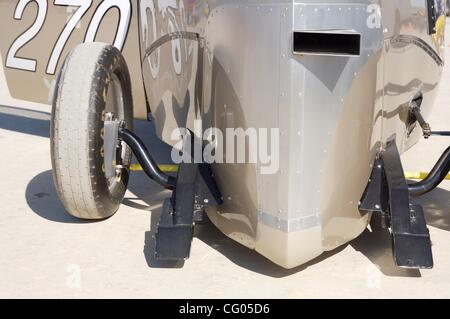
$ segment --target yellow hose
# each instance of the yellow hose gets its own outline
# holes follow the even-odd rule
[[[178,165],[158,165],[158,166],[162,172],[167,173],[174,173],[178,172]],[[130,169],[132,171],[141,171],[143,170],[140,164],[131,164]]]
[[[428,175],[428,173],[424,172],[405,172],[405,178],[411,180],[421,180],[425,179]],[[158,165],[162,172],[167,173],[177,173],[179,168],[179,166],[177,165],[163,164],[162,165]],[[132,171],[141,171],[143,170],[140,164],[131,164],[130,169]],[[445,180],[450,180],[450,174],[446,176]]]
[[[415,180],[421,180],[425,179],[428,175],[428,173],[424,172],[405,172],[405,177],[406,179]],[[450,174],[446,176],[445,180],[450,180]]]

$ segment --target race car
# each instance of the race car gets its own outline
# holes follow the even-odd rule
[[[445,2],[438,0],[302,0],[53,0],[0,0],[0,47],[8,88],[14,98],[52,104],[51,136],[50,140],[54,180],[59,197],[68,213],[81,219],[103,219],[112,216],[118,209],[126,191],[133,153],[146,174],[156,182],[174,193],[164,204],[156,236],[155,254],[158,259],[176,261],[188,258],[195,224],[207,216],[224,234],[286,268],[294,268],[359,236],[371,221],[387,230],[393,241],[393,255],[397,266],[411,268],[431,268],[433,264],[430,238],[422,208],[411,204],[411,197],[429,192],[441,182],[450,168],[450,151],[446,151],[426,179],[413,185],[406,181],[399,156],[422,138],[447,132],[433,132],[426,119],[432,108],[444,63]],[[152,152],[133,130],[133,118],[153,119],[158,137],[173,147],[172,158],[179,164],[174,175],[163,171],[154,160]]]

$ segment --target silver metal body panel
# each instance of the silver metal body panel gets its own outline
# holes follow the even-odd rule
[[[199,33],[201,41],[181,38],[167,43],[143,61],[145,84],[159,134],[169,144],[171,131],[178,126],[192,128],[194,119],[202,118],[204,128],[280,128],[280,170],[275,174],[261,175],[261,164],[215,164],[213,168],[225,201],[221,208],[208,210],[209,217],[225,234],[284,267],[295,267],[353,239],[365,230],[370,216],[360,214],[358,204],[368,180],[375,156],[389,139],[396,138],[402,151],[417,142],[417,133],[407,139],[405,107],[419,90],[425,95],[425,113],[430,110],[443,66],[431,56],[436,53],[442,60],[442,39],[428,35],[426,1],[385,0],[381,1],[155,1],[154,14],[141,22],[141,34],[145,40],[143,52],[153,43],[145,36],[180,31]],[[307,56],[292,54],[292,32],[309,30],[352,30],[362,35],[360,56]],[[369,23],[379,17],[381,25]],[[427,45],[421,47],[416,40]],[[425,48],[433,48],[431,54]]]

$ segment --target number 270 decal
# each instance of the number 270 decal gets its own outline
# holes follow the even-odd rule
[[[37,60],[29,58],[18,57],[17,52],[33,39],[41,30],[45,22],[48,10],[47,0],[19,0],[15,10],[14,17],[15,20],[21,20],[26,7],[34,1],[38,6],[37,16],[32,26],[30,27],[14,41],[9,50],[6,59],[6,67],[35,72],[37,65]],[[113,45],[122,51],[129,30],[131,18],[132,6],[130,1],[118,0],[103,0],[97,8],[91,20],[84,38],[84,42],[92,42],[94,41],[101,22],[104,16],[110,9],[115,8],[119,9],[119,21]],[[54,6],[67,6],[78,7],[66,24],[55,43],[48,61],[46,72],[48,74],[55,74],[56,69],[65,46],[75,28],[92,5],[93,0],[54,0]]]

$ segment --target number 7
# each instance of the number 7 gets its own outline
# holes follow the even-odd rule
[[[88,10],[92,4],[92,0],[55,0],[54,3],[55,5],[66,6],[75,6],[80,7],[72,16],[65,26],[56,43],[51,54],[48,64],[46,74],[55,74],[58,63],[62,52],[70,36],[77,25],[84,15]]]

